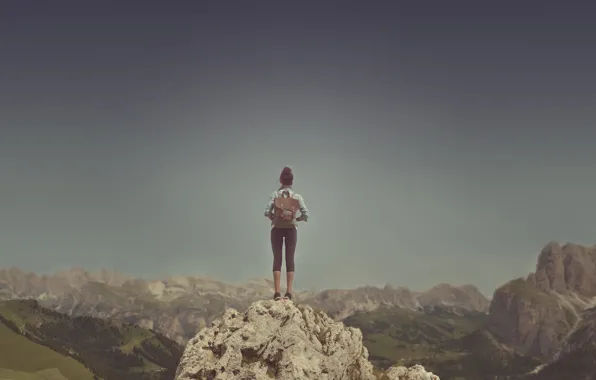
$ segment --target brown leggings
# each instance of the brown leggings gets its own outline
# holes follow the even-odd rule
[[[285,237],[285,250],[286,272],[294,272],[294,257],[297,240],[297,228],[284,228],[274,227],[271,231],[271,244],[274,258],[273,265],[273,271],[281,271],[282,263],[282,251]]]

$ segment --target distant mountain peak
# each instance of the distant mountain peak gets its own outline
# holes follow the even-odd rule
[[[557,243],[551,242],[543,248],[538,258],[534,275],[530,277],[537,287],[546,291],[553,291],[561,293],[574,292],[584,296],[592,297],[596,296],[596,250],[593,246],[589,247],[571,243],[567,243],[562,246]]]
[[[557,353],[570,330],[576,323],[582,310],[596,299],[596,248],[572,243],[561,244],[552,240],[544,246],[538,255],[535,272],[531,273],[525,278],[517,278],[498,288],[495,292],[490,306],[488,328],[504,342],[523,354],[545,357],[551,357]]]

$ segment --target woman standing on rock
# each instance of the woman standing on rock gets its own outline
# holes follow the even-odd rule
[[[265,211],[265,216],[271,220],[272,227],[270,236],[273,253],[273,274],[275,291],[273,299],[278,300],[282,299],[281,295],[280,284],[282,261],[282,252],[285,241],[285,254],[287,281],[287,291],[283,299],[292,300],[292,289],[294,277],[294,257],[297,240],[297,221],[307,221],[309,213],[302,196],[292,189],[293,181],[293,175],[292,171],[288,166],[281,171],[280,180],[281,187],[270,195]],[[296,211],[300,211],[300,216],[296,217]]]

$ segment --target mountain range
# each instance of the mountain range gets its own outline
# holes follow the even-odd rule
[[[47,308],[73,316],[89,315],[94,317],[116,319],[158,331],[181,344],[185,344],[197,331],[210,323],[228,307],[244,310],[254,301],[271,298],[272,281],[263,279],[251,280],[243,284],[230,284],[212,279],[197,277],[173,277],[163,280],[143,280],[108,271],[88,272],[78,267],[51,275],[40,275],[25,272],[17,268],[0,270],[0,299],[34,299]],[[339,321],[361,311],[370,311],[382,306],[391,306],[414,310],[431,310],[438,307],[451,309],[454,313],[470,311],[488,312],[489,300],[472,285],[456,286],[440,284],[424,292],[415,292],[403,287],[396,288],[389,286],[382,288],[369,286],[352,289],[332,289],[320,291],[299,292],[295,295],[297,302],[308,304],[321,309]]]
[[[373,364],[384,368],[397,363],[404,365],[422,364],[445,379],[488,380],[504,379],[545,380],[562,378],[596,380],[596,247],[550,242],[539,253],[535,271],[522,278],[513,279],[496,289],[490,301],[472,285],[457,286],[440,284],[424,292],[418,292],[402,287],[363,287],[352,289],[334,289],[296,293],[297,303],[309,305],[337,320],[361,330]],[[242,284],[229,284],[212,279],[196,277],[173,277],[163,280],[143,280],[104,270],[93,273],[76,268],[52,275],[39,275],[13,268],[0,270],[0,299],[33,299],[43,306],[71,317],[88,316],[139,326],[163,335],[183,346],[198,330],[209,325],[228,308],[245,311],[254,301],[270,298],[272,285],[269,280],[258,279]]]

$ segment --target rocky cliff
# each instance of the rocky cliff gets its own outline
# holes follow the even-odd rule
[[[377,379],[372,366],[368,360],[368,350],[363,346],[361,330],[344,326],[342,322],[336,322],[324,313],[306,305],[297,307],[291,302],[259,301],[252,304],[244,314],[229,308],[221,319],[214,321],[210,327],[202,329],[197,335],[188,342],[176,374],[176,380],[240,380],[244,379],[263,380],[277,379],[282,380],[296,379],[305,380],[311,379],[330,380],[373,380]],[[427,372],[420,365],[409,368],[401,367],[392,367],[380,377],[390,380],[438,380],[437,376]]]
[[[561,348],[567,336],[578,320],[583,310],[590,306],[596,296],[596,248],[570,244],[561,245],[552,241],[543,248],[538,258],[535,272],[528,275],[526,279],[521,278],[509,282],[495,291],[489,310],[489,317],[487,328],[501,341],[523,355],[552,359]]]

